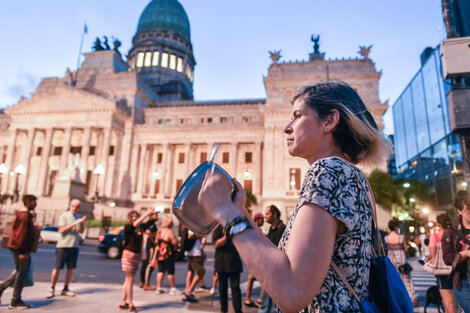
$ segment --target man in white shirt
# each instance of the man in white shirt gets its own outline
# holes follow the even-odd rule
[[[188,260],[188,271],[186,281],[186,289],[184,295],[183,301],[195,302],[199,301],[194,297],[194,290],[197,283],[202,282],[205,273],[204,262],[206,257],[203,251],[206,241],[206,237],[200,237],[195,234],[189,230],[184,230],[187,231],[187,237],[183,239],[191,242],[195,242],[190,250],[185,251],[185,255]],[[186,236],[184,233],[183,236]]]

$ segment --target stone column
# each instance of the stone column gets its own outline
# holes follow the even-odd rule
[[[136,143],[132,150],[131,155],[131,159],[130,166],[131,166],[129,174],[131,177],[133,181],[131,192],[131,194],[133,194],[137,192],[138,185],[138,181],[139,169],[137,168],[139,157],[139,152],[140,146]]]
[[[2,185],[2,193],[5,194],[10,189],[8,189],[10,182],[10,177],[9,172],[13,171],[14,169],[12,168],[13,164],[13,156],[15,148],[18,135],[18,129],[12,129],[13,135],[10,135],[10,138],[7,150],[6,167],[7,165],[8,172],[9,173],[5,174],[6,178],[5,180],[5,184]]]
[[[111,173],[111,190],[110,195],[114,198],[120,197],[117,193],[119,181],[119,166],[121,162],[122,157],[122,149],[123,135],[121,131],[115,131],[116,139],[116,143],[114,149],[113,163],[113,167]]]
[[[163,152],[161,176],[160,184],[160,188],[159,193],[161,194],[165,194],[166,192],[166,177],[167,177],[166,173],[168,170],[168,164],[167,164],[169,157],[168,158],[169,150],[169,145],[168,143],[164,143],[163,146]]]
[[[106,190],[108,174],[108,163],[110,146],[111,138],[111,128],[105,128],[104,131],[103,149],[101,155],[101,162],[99,162],[103,165],[104,171],[104,172],[100,185],[100,196],[105,195],[107,194]]]
[[[61,175],[66,171],[68,163],[67,163],[70,150],[71,143],[72,129],[73,128],[69,127],[65,129],[65,142],[63,148],[60,162],[60,166],[59,170]]]
[[[25,169],[26,169],[21,192],[22,194],[26,194],[27,190],[28,180],[30,172],[30,162],[34,143],[35,133],[35,129],[32,129],[28,130],[28,144],[25,157],[23,160],[25,161]]]
[[[230,166],[232,173],[230,173],[232,177],[237,177],[237,165],[238,159],[237,161],[238,148],[238,144],[239,143],[235,142],[233,143],[232,144],[232,149],[230,159]]]
[[[144,180],[145,163],[145,159],[147,148],[146,144],[142,144],[141,147],[140,157],[139,164],[138,186],[138,191],[137,191],[142,197],[144,190],[144,184],[145,178]]]
[[[48,128],[45,132],[45,143],[40,164],[41,164],[40,170],[39,181],[37,189],[37,193],[41,195],[44,195],[46,189],[47,177],[49,166],[49,159],[51,150],[51,146],[53,134],[53,130],[52,128]]]
[[[84,129],[83,138],[82,148],[81,153],[81,175],[80,175],[82,182],[86,183],[86,179],[88,170],[88,163],[90,147],[91,136],[92,132],[92,128],[88,127]]]
[[[262,151],[261,142],[255,142],[255,153],[254,158],[255,164],[255,175],[254,194],[259,195],[261,195],[261,179],[262,171],[261,173],[262,165]]]
[[[169,197],[172,193],[173,180],[174,174],[175,145],[170,145],[169,148],[168,166],[168,170],[166,186],[166,190],[165,195]]]

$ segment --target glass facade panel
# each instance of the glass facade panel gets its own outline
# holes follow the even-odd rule
[[[402,102],[400,98],[393,107],[393,114],[395,134],[394,140],[395,142],[394,148],[395,147],[396,162],[400,166],[406,162],[408,158],[407,157],[405,138],[406,138],[405,133],[405,126],[403,122],[403,113]]]
[[[417,147],[416,131],[416,127],[414,119],[412,96],[411,88],[409,86],[402,95],[403,111],[403,115],[406,132],[406,144],[407,148],[408,160],[416,156],[418,152]]]
[[[435,55],[434,55],[429,58],[427,63],[423,66],[422,70],[425,92],[426,102],[427,106],[427,110],[429,121],[430,134],[431,142],[434,143],[442,139],[445,135],[445,131],[443,115],[443,105],[442,100],[439,89],[439,74],[436,72]]]
[[[427,121],[427,115],[426,111],[424,95],[423,90],[423,84],[421,72],[419,72],[415,77],[411,84],[412,95],[413,99],[413,109],[415,118],[418,152],[422,151],[429,147],[431,143],[430,144],[429,131]]]

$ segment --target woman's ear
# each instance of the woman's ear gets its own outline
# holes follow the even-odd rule
[[[340,114],[338,110],[334,109],[330,112],[324,123],[324,132],[329,132],[333,131],[338,124],[340,119]]]

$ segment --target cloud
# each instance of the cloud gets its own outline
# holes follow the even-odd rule
[[[9,79],[9,82],[1,89],[3,89],[0,94],[0,106],[4,107],[15,103],[19,100],[21,96],[29,97],[39,83],[39,79],[35,75],[23,71],[19,71],[19,73],[14,77]]]

